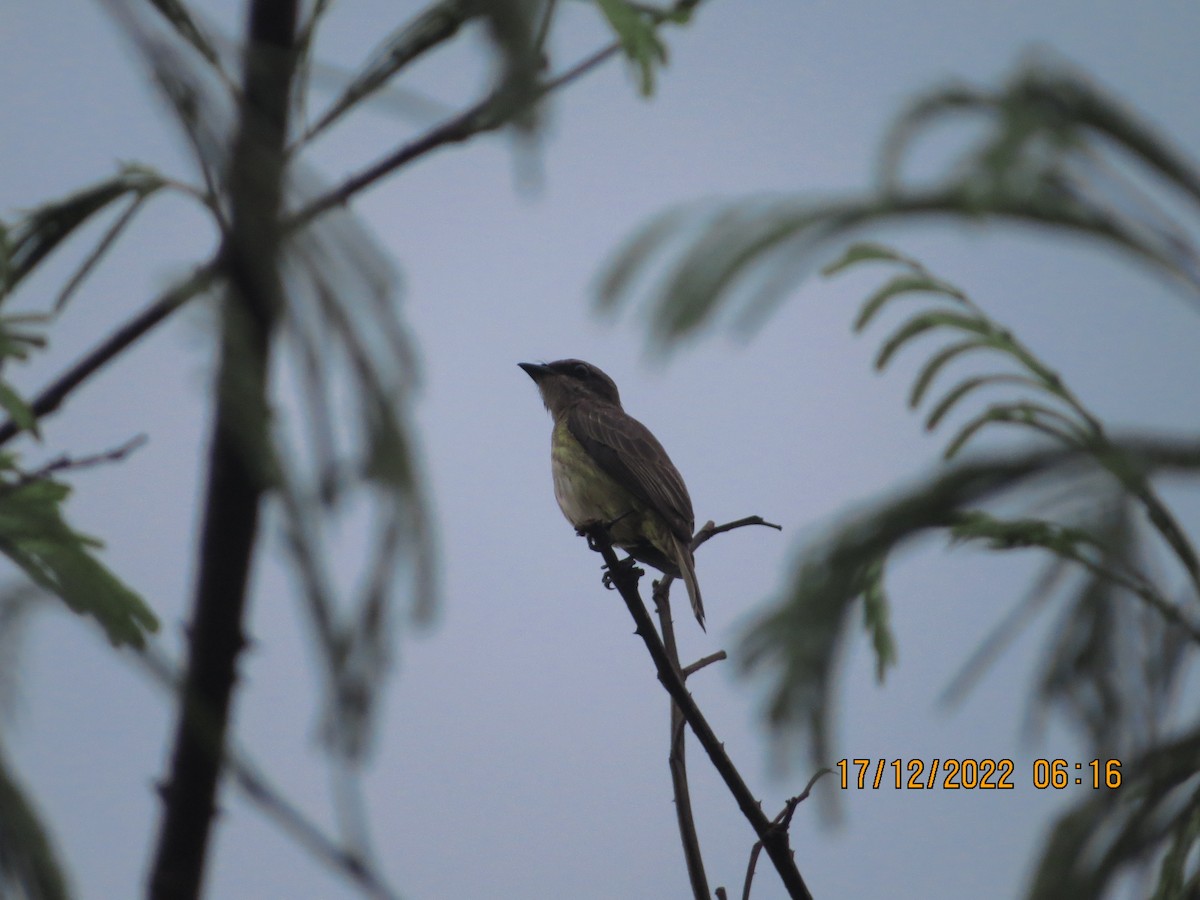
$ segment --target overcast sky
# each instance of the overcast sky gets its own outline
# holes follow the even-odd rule
[[[672,58],[652,101],[640,100],[628,71],[616,60],[552,100],[529,187],[506,135],[440,150],[354,203],[401,275],[403,312],[419,347],[424,385],[417,413],[436,512],[445,596],[433,627],[404,637],[366,787],[377,850],[389,880],[408,898],[688,897],[667,772],[667,702],[619,598],[599,585],[598,562],[557,512],[548,471],[549,419],[519,361],[581,356],[615,378],[628,411],[652,427],[687,480],[699,522],[762,514],[785,531],[742,530],[705,545],[696,563],[708,613],[707,635],[682,615],[677,626],[685,659],[735,647],[740,628],[778,589],[793,549],[857,503],[936,464],[941,446],[904,407],[915,359],[880,377],[870,369],[877,338],[850,336],[855,303],[879,282],[875,274],[801,285],[765,329],[746,339],[710,334],[664,361],[650,357],[637,315],[601,322],[589,310],[595,280],[618,243],[651,214],[693,198],[779,191],[816,195],[867,186],[884,126],[908,97],[955,77],[993,86],[1031,49],[1080,65],[1193,154],[1200,144],[1195,95],[1200,8],[1194,4],[1051,0],[972,4],[941,0],[710,0],[690,27],[666,32]],[[980,639],[1022,595],[1037,559],[998,560],[929,543],[888,573],[901,661],[881,687],[863,639],[851,646],[840,685],[834,758],[1013,758],[1015,791],[847,791],[834,824],[811,802],[798,809],[791,832],[800,868],[816,897],[1016,897],[1053,815],[1089,790],[1035,791],[1030,768],[1037,757],[1078,758],[1079,747],[1061,727],[1031,738],[1024,717],[1045,622],[1002,659],[960,710],[941,708],[937,697]],[[888,240],[962,287],[1052,364],[1098,415],[1119,426],[1194,427],[1200,337],[1195,308],[1128,261],[1088,244],[1006,229],[926,226],[887,233]],[[4,740],[52,828],[80,898],[133,897],[140,889],[160,810],[152,787],[164,770],[171,704],[136,668],[118,659],[89,624],[59,613],[37,617],[23,644],[21,698]],[[144,431],[150,443],[123,465],[79,474],[69,512],[77,527],[106,539],[105,560],[145,597],[164,622],[163,649],[177,654],[189,593],[208,410],[210,315],[201,309],[179,316],[73,398],[45,427],[45,446],[21,445],[31,460],[103,450]],[[177,137],[129,49],[97,3],[9,0],[0,12],[1,216],[65,193],[135,158],[189,176]],[[237,738],[307,812],[330,824],[329,784],[315,738],[317,686],[294,587],[281,569],[273,519],[254,593],[251,651],[237,701]],[[149,213],[55,329],[50,355],[12,377],[27,390],[37,389],[208,250],[212,233],[183,202],[168,199]],[[331,898],[353,894],[233,793],[226,792],[209,873],[212,898]],[[489,69],[475,36],[456,52],[418,66],[405,84],[426,99],[402,111],[378,104],[314,150],[311,169],[331,183],[475,96]],[[803,766],[775,770],[758,713],[762,689],[725,662],[688,683],[771,816],[812,774]],[[754,834],[693,744],[693,796],[711,882],[738,893]],[[318,57],[336,67],[353,67],[415,3],[337,3]],[[597,13],[587,4],[568,4],[551,56],[560,70],[605,40]],[[211,23],[236,34],[241,3],[207,3]],[[62,268],[24,289],[22,307],[45,306]],[[764,858],[754,897],[784,896]],[[1196,504],[1180,507],[1184,523],[1200,527]]]

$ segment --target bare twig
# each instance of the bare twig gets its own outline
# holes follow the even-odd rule
[[[541,16],[533,43],[535,50],[538,54],[544,54],[544,49],[557,6],[557,0],[545,0]],[[545,59],[543,55],[543,64]]]
[[[329,835],[297,806],[286,798],[280,789],[270,783],[245,750],[227,744],[223,750],[212,745],[213,753],[223,753],[223,765],[251,805],[273,822],[316,860],[355,883],[368,895],[379,900],[397,900],[398,895],[364,859]],[[145,652],[130,657],[147,671],[152,678],[178,696],[181,689],[181,677],[174,665],[151,647]],[[202,721],[205,717],[204,710],[197,709],[196,714]]]
[[[39,419],[55,411],[71,392],[190,299],[210,286],[217,274],[217,267],[214,262],[199,268],[186,280],[170,289],[147,306],[142,312],[120,327],[38,395],[30,405],[33,415]],[[10,418],[0,426],[0,445],[5,444],[18,434],[21,428]]]
[[[228,754],[224,760],[237,784],[251,801],[266,815],[273,820],[298,843],[332,868],[346,876],[371,896],[380,900],[398,900],[399,895],[386,885],[362,856],[346,848],[328,836],[315,824],[306,818],[299,808],[288,800],[267,782],[259,770],[253,767],[242,758]]]
[[[685,719],[678,705],[672,699],[670,714],[670,738],[669,763],[679,832],[694,900],[707,900],[710,895],[692,807],[686,766]],[[660,582],[652,593],[660,623],[664,649],[671,664],[676,671],[681,671],[669,602],[669,589]]]
[[[381,159],[328,192],[314,199],[285,221],[285,231],[301,228],[332,208],[343,206],[357,194],[414,160],[442,146],[462,142],[478,134],[497,129],[549,93],[579,78],[620,51],[620,42],[615,42],[593,54],[559,76],[547,82],[518,103],[504,102],[499,110],[497,98],[490,96]]]
[[[704,657],[681,670],[681,674],[685,679],[696,672],[709,665],[728,658],[726,651],[722,650]]]
[[[816,782],[823,776],[832,772],[830,768],[822,768],[813,775],[801,793],[787,800],[783,809],[771,822],[771,829],[787,831],[796,808],[799,804],[808,798]],[[752,882],[758,858],[764,844],[760,841],[756,842],[751,851],[743,891],[743,900],[749,900]]]
[[[602,525],[598,525],[586,531],[591,546],[602,555],[612,584],[620,593],[636,624],[636,632],[643,640],[657,671],[658,678],[680,709],[682,714],[766,850],[790,896],[794,898],[812,898],[795,863],[786,830],[774,828],[688,691],[679,671],[671,662],[639,593],[637,584],[641,571],[621,564]]]
[[[73,458],[63,454],[32,472],[24,473],[12,483],[0,486],[0,492],[9,493],[22,486],[46,479],[56,474],[67,471],[76,471],[107,463],[120,462],[138,449],[148,441],[146,434],[140,434],[120,445],[109,450],[83,457]]]
[[[301,228],[328,210],[344,205],[358,193],[410,162],[441,146],[464,141],[475,135],[497,129],[510,121],[549,94],[573,82],[620,52],[623,44],[617,39],[596,51],[565,71],[543,83],[515,102],[509,97],[489,96],[413,141],[401,147],[300,209],[285,222],[285,230]],[[646,10],[660,24],[677,13],[691,13],[701,0],[678,0],[669,11]],[[552,1],[547,6],[534,46],[541,48],[554,11]]]
[[[694,551],[715,536],[739,528],[751,526],[762,526],[782,531],[782,526],[766,521],[761,516],[753,515],[736,520],[717,526],[711,519],[695,533],[690,547]],[[657,582],[656,594],[659,590],[666,592],[675,579],[670,575],[666,575]]]
[[[293,153],[310,142],[356,106],[363,99],[381,88],[407,66],[441,44],[454,37],[462,26],[482,11],[482,5],[446,0],[424,10],[387,40],[386,66],[378,65],[373,61],[367,64],[374,77],[365,80],[361,75],[356,77],[350,89],[337,99],[303,134],[287,151]],[[404,44],[397,44],[394,38],[404,36]],[[310,25],[315,26],[316,18],[315,14]],[[308,35],[302,43],[309,43]]]
[[[55,312],[61,311],[73,295],[95,269],[144,205],[148,197],[148,193],[137,193],[111,224],[99,241],[59,292],[53,306]]]
[[[715,536],[739,528],[751,526],[763,526],[779,531],[783,530],[780,525],[768,521],[759,516],[755,515],[746,517],[720,525],[716,525],[710,520],[693,536],[692,547],[693,551]]]

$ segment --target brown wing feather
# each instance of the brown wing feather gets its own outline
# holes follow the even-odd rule
[[[693,536],[694,516],[691,502],[683,479],[656,438],[646,427],[619,408],[608,404],[585,402],[576,405],[567,413],[567,424],[570,432],[602,469],[630,493],[647,503],[661,515],[676,536],[687,546]]]

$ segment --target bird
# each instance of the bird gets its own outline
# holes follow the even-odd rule
[[[613,543],[629,553],[631,558],[684,581],[693,613],[704,631],[705,615],[691,547],[694,528],[693,506],[684,480],[658,440],[647,427],[624,411],[616,383],[598,367],[578,359],[564,359],[552,362],[517,364],[534,380],[544,404],[554,420],[551,444],[551,461],[555,498],[566,519],[580,532],[599,523],[605,526]]]

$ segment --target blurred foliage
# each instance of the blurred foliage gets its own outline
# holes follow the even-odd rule
[[[378,698],[401,621],[428,619],[436,597],[432,525],[410,416],[418,383],[415,358],[399,302],[397,277],[374,237],[341,210],[286,235],[280,263],[283,286],[272,378],[277,382],[269,410],[234,405],[244,453],[251,455],[278,502],[284,539],[326,684],[325,727],[329,747],[345,762],[359,762],[370,744]],[[188,52],[200,30],[175,14],[166,18],[175,30],[162,31],[157,22],[129,4],[119,5],[118,18],[146,63],[194,154],[204,183],[190,190],[211,214],[216,232],[227,235],[231,185],[225,175],[234,137],[237,96],[226,83],[217,54]],[[378,542],[363,555],[360,572],[348,572],[330,533],[347,514],[368,516]],[[323,187],[298,157],[306,138],[294,140],[285,183],[285,215]],[[378,86],[402,67],[399,63],[382,75],[371,61],[334,105],[328,126],[372,93],[363,84]],[[251,347],[235,341],[230,383],[239,384],[238,371],[252,372]],[[301,30],[302,42],[311,42],[328,4],[317,3]],[[427,47],[454,35],[450,29]],[[250,398],[256,390],[233,391]]]
[[[336,98],[306,130],[304,140],[310,140],[340,120],[342,116],[360,106],[362,101],[385,87],[393,77],[405,67],[455,35],[461,27],[481,13],[480,6],[475,0],[444,0],[428,7],[415,18],[387,36],[358,73],[354,74]]]
[[[84,262],[69,278],[55,305],[59,309],[117,238],[146,199],[164,186],[164,179],[148,167],[127,164],[117,175],[56,201],[49,202],[23,214],[12,224],[0,223],[0,303],[4,302],[28,275],[67,239],[96,215],[117,201],[128,199],[127,207],[106,230]]]
[[[1184,201],[1200,204],[1200,176],[1163,138],[1072,70],[1034,63],[1018,70],[1004,90],[993,92],[954,87],[923,99],[897,121],[886,144],[878,187],[862,195],[820,201],[782,195],[688,204],[661,214],[636,231],[619,250],[599,285],[599,308],[612,311],[639,294],[647,297],[652,334],[661,341],[685,336],[710,323],[719,308],[732,313],[736,327],[751,328],[763,321],[799,279],[820,265],[829,245],[881,224],[932,218],[972,221],[1001,220],[1075,234],[1131,255],[1174,281],[1193,298],[1200,292],[1200,256],[1184,228],[1125,173],[1158,179]],[[900,173],[922,131],[950,116],[984,122],[984,133],[946,167],[947,175],[928,184],[908,184]]]
[[[963,292],[911,259],[879,244],[858,243],[823,268],[827,277],[868,264],[888,266],[892,275],[863,301],[853,327],[860,332],[906,303],[921,302],[883,337],[874,364],[883,370],[902,352],[924,352],[908,398],[930,431],[950,426],[943,468],[853,514],[799,551],[782,593],[744,635],[745,664],[770,684],[769,722],[778,735],[807,734],[813,764],[828,763],[838,666],[860,603],[881,679],[898,654],[890,630],[883,567],[918,538],[932,535],[996,552],[1035,549],[1048,558],[1026,597],[970,660],[948,694],[958,698],[1035,613],[1055,604],[1061,611],[1042,659],[1032,709],[1059,712],[1080,729],[1090,757],[1129,759],[1120,791],[1099,791],[1057,821],[1043,852],[1031,897],[1097,898],[1129,872],[1158,864],[1158,898],[1193,896],[1199,883],[1200,795],[1194,718],[1180,696],[1200,642],[1200,566],[1192,538],[1159,495],[1156,477],[1169,472],[1194,478],[1200,466],[1200,435],[1111,434],[1053,370]],[[1200,204],[1200,174],[1165,138],[1073,70],[1033,62],[1022,66],[999,92],[954,86],[921,99],[898,120],[885,143],[878,187],[865,195],[825,201],[776,196],[690,205],[661,214],[635,233],[617,255],[599,287],[599,305],[610,311],[643,295],[655,339],[665,344],[687,337],[726,315],[736,328],[756,328],[834,244],[879,224],[935,217],[974,221],[1001,220],[1079,236],[1122,252],[1172,281],[1193,304],[1200,299],[1200,254],[1192,240]],[[915,146],[937,124],[977,125],[971,142],[940,176],[918,184],[903,176]],[[1018,442],[975,447],[1001,425]]]
[[[70,895],[51,839],[42,825],[30,799],[10,766],[2,739],[0,739],[0,897],[33,900],[63,900]],[[42,598],[36,590],[21,586],[0,592],[0,721],[8,719],[13,713],[13,706],[18,691],[20,642],[30,613]]]
[[[144,646],[147,634],[158,630],[158,620],[142,600],[96,560],[91,551],[102,546],[100,542],[72,530],[62,517],[61,507],[70,493],[70,487],[45,474],[20,472],[10,454],[0,454],[0,551],[24,571],[33,582],[61,599],[75,612],[92,617],[101,625],[113,646],[130,645],[139,649]]]
[[[69,894],[65,880],[49,837],[45,832],[29,800],[11,772],[4,754],[0,751],[0,897],[28,900],[66,900]]]
[[[379,697],[402,623],[427,621],[438,597],[432,520],[412,412],[418,381],[416,354],[399,301],[399,277],[374,238],[346,209],[348,198],[392,170],[377,163],[331,189],[307,168],[303,156],[315,137],[331,131],[392,85],[413,64],[474,25],[484,30],[496,64],[476,110],[476,127],[434,129],[413,141],[424,151],[506,124],[528,134],[539,126],[537,99],[588,71],[617,45],[550,79],[547,43],[558,12],[554,0],[439,0],[391,30],[378,48],[350,73],[329,103],[312,111],[308,86],[314,69],[331,70],[315,58],[318,30],[336,4],[323,0],[302,3],[296,46],[290,95],[295,113],[284,159],[260,153],[261,179],[232,164],[263,149],[236,143],[253,100],[242,87],[244,46],[203,19],[196,5],[177,0],[103,0],[159,92],[191,155],[192,170],[169,175],[139,163],[124,164],[117,174],[0,223],[0,304],[8,301],[37,269],[51,269],[57,278],[68,246],[91,241],[82,260],[67,273],[48,311],[0,314],[0,405],[9,417],[0,445],[22,432],[39,438],[38,417],[56,409],[78,385],[195,296],[221,297],[227,323],[244,314],[229,275],[233,265],[256,270],[249,277],[272,297],[270,391],[264,402],[250,329],[226,328],[221,337],[227,361],[215,398],[233,417],[241,450],[268,487],[324,679],[324,737],[343,777],[353,772],[370,749]],[[10,385],[5,367],[46,349],[46,335],[69,300],[88,294],[91,275],[108,260],[148,201],[167,194],[186,198],[208,215],[214,239],[213,256],[164,292],[141,315],[123,323],[41,395],[27,399]],[[140,647],[158,624],[148,607],[93,556],[99,542],[71,530],[60,511],[71,489],[58,478],[72,463],[25,472],[15,452],[0,456],[0,548],[34,583],[100,623],[113,643]],[[0,885],[17,884],[32,898],[66,895],[46,834],[7,769],[0,768]],[[654,31],[663,22],[685,22],[696,0],[663,11],[630,3],[597,0],[648,91],[665,52]],[[235,194],[274,183],[271,167],[284,167],[284,200],[279,221],[265,223],[261,253],[237,260],[231,222]],[[332,857],[359,884],[371,884],[365,824],[346,777],[336,778],[341,835]],[[350,517],[370,521],[371,540],[350,567],[338,533]]]
[[[659,26],[665,23],[687,24],[699,0],[679,0],[669,7],[660,7],[623,0],[594,0],[620,43],[622,51],[635,73],[639,90],[644,98],[654,94],[656,71],[668,63],[668,50],[659,33]]]
[[[0,455],[0,550],[35,583],[63,600],[75,612],[93,617],[104,629],[112,644],[143,647],[146,635],[157,630],[158,621],[143,600],[96,559],[92,552],[101,542],[72,530],[61,512],[71,488],[44,472],[22,472],[16,454],[4,453]],[[147,168],[129,165],[109,179],[27,211],[10,223],[0,223],[0,305],[8,303],[22,282],[89,221],[111,205],[127,199],[126,207],[103,231],[97,243],[67,279],[48,313],[0,313],[0,374],[46,348],[45,332],[70,295],[81,286],[147,198],[164,186],[164,180]],[[0,405],[19,429],[38,437],[37,419],[30,405],[4,377],[0,377]]]

